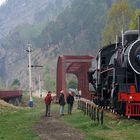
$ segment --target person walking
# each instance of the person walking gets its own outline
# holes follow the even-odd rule
[[[60,109],[60,113],[59,111],[60,115],[60,116],[64,116],[64,110],[65,102],[64,93],[63,89],[60,93],[59,101]]]
[[[73,105],[74,101],[74,99],[73,95],[71,91],[69,91],[69,95],[67,97],[68,110],[68,114],[71,114],[72,112]]]
[[[45,98],[44,100],[46,105],[46,112],[45,116],[48,117],[46,116],[50,117],[51,104],[52,98],[51,93],[53,92],[49,91],[48,92],[48,93]]]

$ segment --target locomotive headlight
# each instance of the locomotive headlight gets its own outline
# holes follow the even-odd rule
[[[130,96],[128,97],[131,99],[134,97]]]

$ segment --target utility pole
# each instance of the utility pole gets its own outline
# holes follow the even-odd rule
[[[39,93],[40,99],[42,96],[41,87],[41,83],[40,76],[39,74]]]
[[[31,62],[31,50],[32,52],[31,48],[31,44],[26,45],[28,46],[28,50],[25,51],[27,51],[29,55],[28,54],[29,62],[28,68],[29,70],[29,93],[30,97],[29,104],[28,103],[29,107],[33,107],[33,103],[32,94],[32,81],[31,68],[32,67]]]
[[[31,44],[27,44],[28,48],[26,51],[27,51],[29,55],[28,54],[29,58],[29,61],[28,59],[29,63],[28,65],[29,73],[29,93],[30,97],[28,105],[30,106],[28,107],[33,107],[33,103],[32,94],[32,77],[31,68],[34,67],[44,67],[40,65],[31,65],[31,51],[32,53],[31,47],[32,45]]]

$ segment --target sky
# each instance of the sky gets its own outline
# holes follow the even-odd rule
[[[7,0],[0,0],[0,5],[1,5]]]

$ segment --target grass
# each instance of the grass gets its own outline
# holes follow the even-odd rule
[[[104,121],[104,125],[102,125],[102,126],[91,120],[90,119],[88,116],[84,115],[82,111],[75,109],[74,108],[73,114],[70,116],[66,115],[63,119],[65,123],[69,124],[69,125],[78,129],[83,133],[84,133],[85,137],[84,139],[87,140],[139,140],[140,138],[140,121],[131,119],[129,120],[125,118],[126,119],[116,119],[116,117],[112,117],[112,115],[105,115]]]
[[[0,124],[1,122],[0,129],[0,139],[9,140],[28,140],[26,139],[30,140],[32,139],[34,140],[38,140],[37,136],[32,132],[32,125],[36,122],[34,121],[33,121],[31,117],[27,117],[30,115],[28,115],[29,111],[25,112],[26,111],[18,111],[12,114],[8,114],[8,118],[6,115],[2,115],[0,118]],[[24,114],[24,118],[23,116]]]
[[[140,138],[140,121],[136,120],[120,119],[116,119],[110,115],[106,114],[105,117],[104,121],[104,125],[102,126],[91,120],[88,116],[84,115],[82,111],[76,109],[76,102],[73,110],[73,114],[71,115],[66,115],[63,117],[61,117],[62,121],[63,121],[67,124],[77,129],[84,135],[84,139],[87,140],[139,140]],[[44,115],[45,111],[45,108],[43,99],[34,99],[34,107],[31,109],[28,108],[24,109],[15,109],[9,110],[1,114],[0,115],[0,140],[40,140],[40,139],[37,135],[34,130],[34,126],[41,122],[40,117],[40,116]],[[52,110],[58,112],[59,114],[59,105],[53,104],[52,106]],[[67,110],[67,106],[65,106],[65,111]]]
[[[7,113],[0,114],[0,140],[39,140],[39,138],[35,133],[33,130],[33,126],[39,122],[40,121],[40,117],[43,107],[42,101],[36,100],[35,103],[34,107],[32,109],[28,108],[24,109],[17,109],[10,111],[5,112]]]

